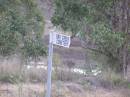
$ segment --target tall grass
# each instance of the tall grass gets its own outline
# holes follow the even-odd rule
[[[7,64],[9,65],[0,65],[0,81],[4,83],[14,83],[12,84],[23,82],[33,82],[33,83],[37,82],[41,82],[46,81],[46,75],[47,75],[45,70],[41,69],[36,69],[35,67],[31,69],[27,69],[27,68],[18,64],[16,65],[11,65]]]

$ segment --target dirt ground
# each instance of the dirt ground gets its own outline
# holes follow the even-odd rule
[[[128,89],[115,89],[109,90],[101,88],[89,89],[84,89],[83,86],[76,84],[75,84],[68,83],[63,85],[58,86],[55,84],[56,85],[52,85],[52,97],[130,97],[130,90]],[[42,84],[14,84],[16,85],[12,84],[0,84],[0,97],[45,97],[45,86]]]

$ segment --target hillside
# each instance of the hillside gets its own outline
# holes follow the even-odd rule
[[[12,55],[4,56],[0,56],[0,97],[45,97],[46,93],[47,85],[47,76],[48,56],[49,34],[50,32],[54,31],[59,33],[72,35],[71,40],[71,44],[69,48],[65,48],[60,46],[54,45],[53,61],[52,74],[52,91],[51,96],[54,97],[130,97],[130,70],[129,57],[127,57],[126,49],[127,45],[123,48],[124,44],[123,39],[127,37],[121,31],[117,31],[119,27],[123,26],[122,29],[124,30],[126,25],[128,26],[124,18],[123,11],[125,12],[125,7],[120,7],[123,8],[122,12],[119,12],[119,3],[115,0],[99,0],[101,1],[93,0],[35,0],[38,5],[38,10],[27,9],[22,6],[25,5],[30,8],[27,2],[30,2],[34,0],[15,0],[14,4],[16,4],[23,14],[27,12],[33,12],[31,13],[27,14],[27,18],[20,17],[16,18],[18,13],[11,13],[12,16],[16,15],[15,17],[17,21],[9,21],[10,22],[15,24],[14,29],[15,30],[16,23],[21,19],[19,25],[23,24],[23,25],[28,27],[22,28],[24,29],[29,27],[26,23],[34,27],[27,29],[27,34],[20,37],[16,47],[12,48],[16,50],[14,50]],[[38,28],[40,23],[39,22],[41,19],[38,12],[40,12],[43,17],[43,22],[42,26],[44,26],[44,31],[37,33],[35,32],[39,32]],[[127,76],[125,77],[124,71],[127,67]],[[31,3],[29,4],[35,9],[35,4]],[[126,62],[127,66],[126,66],[118,63]],[[26,4],[21,4],[20,8],[19,5],[22,1]],[[22,31],[16,29],[15,33]],[[4,32],[8,32],[12,29],[8,29]],[[12,11],[17,10],[12,5],[10,6],[15,9]],[[12,37],[10,38],[7,34],[7,38],[12,39]],[[29,17],[34,14],[33,18]],[[9,15],[7,20],[10,19],[10,15]],[[54,7],[54,3],[58,5]],[[59,26],[62,28],[62,30],[58,28]],[[121,19],[120,15],[122,15],[122,20]],[[34,19],[35,21],[29,22]],[[17,38],[17,35],[13,38]],[[19,36],[22,34],[18,34],[18,38]],[[26,40],[29,42],[26,44]],[[8,43],[12,43],[9,40]],[[8,45],[12,47],[12,44]],[[41,52],[45,54],[43,56]],[[25,55],[27,52],[28,56]],[[5,13],[7,12],[3,9]],[[0,21],[2,20],[0,16]],[[114,20],[117,18],[116,22]],[[125,27],[124,25],[120,23],[124,23]],[[23,47],[26,46],[27,49]],[[114,1],[113,3],[110,1]],[[6,16],[4,19],[6,20]],[[110,25],[114,25],[111,27]],[[4,27],[8,27],[8,25]],[[130,0],[123,0],[128,1]],[[35,24],[36,26],[32,25]],[[58,27],[54,26],[57,25]],[[1,1],[4,2],[4,0]]]
[[[75,38],[71,40],[71,45],[69,49],[66,49],[62,47],[55,46],[54,53],[59,54],[60,57],[61,55],[61,60],[62,60],[64,64],[68,59],[68,61],[72,61],[77,65],[83,65],[85,64],[85,60],[86,56],[85,55],[85,51],[86,50],[82,49],[80,40],[81,39]],[[37,0],[38,4],[40,8],[43,13],[45,20],[45,30],[44,34],[45,33],[43,37],[45,43],[47,46],[49,41],[48,37],[49,38],[48,34],[52,31],[56,29],[55,28],[51,22],[51,18],[53,13],[54,13],[53,1],[51,0]],[[56,30],[56,31],[61,33],[61,32]]]

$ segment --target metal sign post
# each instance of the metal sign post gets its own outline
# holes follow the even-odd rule
[[[47,88],[46,97],[51,97],[51,80],[52,66],[53,52],[53,44],[65,47],[69,48],[70,44],[70,36],[68,36],[56,33],[50,33],[49,45],[49,49],[48,64],[48,68],[47,83]]]
[[[48,69],[47,82],[47,90],[46,97],[51,97],[51,80],[52,66],[53,52],[53,47],[52,36],[53,36],[51,32],[50,34],[49,46],[49,50],[48,61]]]

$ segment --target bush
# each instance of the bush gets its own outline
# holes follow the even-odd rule
[[[35,0],[4,0],[0,1],[0,38],[0,55],[4,56],[8,56],[20,51],[21,52],[21,48],[23,48],[23,46],[26,50],[25,51],[24,53],[27,53],[26,55],[32,56],[34,55],[38,56],[39,55],[40,57],[42,53],[43,56],[43,52],[45,55],[45,50],[43,46],[45,46],[38,42],[40,41],[44,30],[44,19],[39,10],[35,2]],[[30,42],[24,40],[29,40],[27,39],[32,39],[37,41],[33,41]],[[29,54],[26,51],[30,51]],[[37,38],[38,36],[39,40]],[[34,44],[32,43],[34,42]],[[23,51],[22,53],[23,55]],[[36,54],[37,51],[37,55]],[[33,45],[35,46],[32,46]],[[32,49],[29,49],[30,48]]]
[[[128,83],[128,87],[130,90],[130,83]]]
[[[22,80],[18,74],[11,74],[5,73],[1,75],[0,76],[0,81],[6,83],[13,83],[11,84],[17,83],[21,81],[22,81]]]
[[[102,82],[102,85],[105,87],[110,87],[111,88],[115,86],[119,86],[124,85],[122,84],[126,81],[120,76],[122,75],[118,74],[111,70],[110,70],[106,72],[104,71],[102,74],[102,80],[101,78]]]
[[[30,57],[37,58],[39,56],[43,56],[47,54],[46,49],[46,48],[42,42],[42,40],[38,39],[34,40],[32,39],[29,39],[25,40],[25,43],[23,49],[22,47],[23,51],[23,52],[26,57]]]

